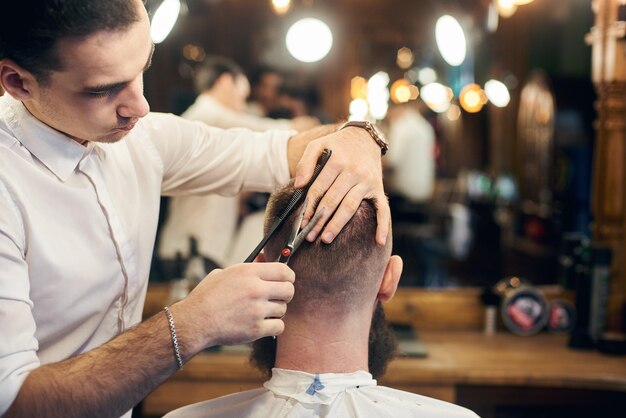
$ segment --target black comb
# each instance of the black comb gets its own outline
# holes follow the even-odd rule
[[[248,257],[243,261],[246,263],[252,262],[254,260],[287,217],[292,213],[294,209],[306,194],[310,186],[314,182],[332,154],[331,149],[325,149],[318,160],[311,178],[307,185],[303,188],[296,190],[292,196],[285,209],[273,224],[268,232],[257,246]]]

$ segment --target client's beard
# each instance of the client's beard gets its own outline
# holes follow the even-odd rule
[[[368,363],[369,371],[376,380],[385,373],[387,365],[396,354],[397,346],[395,336],[392,329],[386,320],[382,304],[378,302],[373,314],[369,337],[368,350]],[[275,366],[276,356],[276,339],[272,337],[264,337],[252,343],[252,352],[250,356],[250,361],[251,365],[263,372],[266,376],[271,377],[271,369]]]

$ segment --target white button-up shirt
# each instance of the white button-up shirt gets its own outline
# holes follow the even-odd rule
[[[141,120],[125,139],[114,144],[92,143],[85,147],[34,118],[21,103],[6,95],[0,98],[0,416],[9,408],[28,372],[42,364],[60,361],[97,347],[141,320],[157,224],[161,194],[208,193],[236,194],[242,190],[269,191],[289,178],[286,145],[290,132],[258,134],[245,130],[224,131],[164,114],[151,114]]]
[[[270,418],[310,418],[314,417],[351,418],[407,418],[411,417],[428,418],[478,418],[474,412],[453,404],[420,395],[377,385],[370,373],[364,371],[336,374],[329,373],[316,375],[298,371],[273,368],[272,378],[264,384],[264,388],[246,391],[186,406],[169,413],[163,418],[247,418],[265,417]]]

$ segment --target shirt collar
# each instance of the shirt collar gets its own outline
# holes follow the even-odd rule
[[[271,379],[264,384],[265,388],[273,392],[275,395],[293,398],[301,403],[318,404],[328,404],[332,403],[337,395],[351,389],[356,389],[367,386],[376,386],[377,382],[373,379],[371,374],[365,371],[358,371],[351,373],[336,373],[312,374],[299,371],[273,368]]]
[[[83,146],[64,134],[50,127],[32,115],[21,102],[6,94],[0,100],[0,112],[6,115],[8,125],[17,140],[35,157],[62,181],[66,180],[74,171],[81,160],[92,152],[95,148],[100,157],[104,156],[104,150],[90,142],[87,146]]]

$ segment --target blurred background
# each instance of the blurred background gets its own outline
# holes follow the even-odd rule
[[[395,252],[405,259],[400,289],[385,309],[389,322],[409,330],[412,351],[393,363],[383,383],[468,406],[484,417],[581,417],[623,410],[626,383],[622,356],[626,351],[626,272],[621,261],[626,251],[626,170],[626,0],[148,0],[156,49],[152,66],[145,75],[145,92],[153,110],[180,114],[198,103],[194,80],[216,55],[237,62],[249,80],[242,86],[247,102],[240,112],[303,128],[297,122],[335,123],[350,119],[374,121],[388,138],[390,150],[383,160],[386,188],[392,209]],[[193,239],[189,245],[187,269],[177,268],[180,277],[201,279],[208,268],[242,261],[261,237],[254,220],[262,218],[264,196],[245,196],[232,220],[234,234],[230,261],[205,253]],[[224,387],[209,389],[216,372],[223,369],[223,356],[203,358],[206,379],[186,374],[146,402],[146,412],[160,413],[186,402],[227,393]],[[157,313],[170,288],[153,284],[146,306]],[[524,329],[510,312],[528,314],[532,326]],[[185,397],[191,384],[206,386],[201,395]],[[173,205],[163,199],[162,218],[168,219]],[[150,280],[169,280],[156,267]],[[199,254],[212,259],[206,264],[192,262]],[[208,230],[205,224],[192,227],[197,231]],[[187,250],[187,235],[178,238]],[[172,395],[177,383],[182,390]]]
[[[263,110],[266,115],[286,118],[307,114],[329,123],[351,118],[375,120],[385,131],[394,151],[394,137],[411,128],[408,113],[428,124],[413,125],[414,136],[429,138],[411,147],[396,139],[401,155],[385,160],[387,185],[394,213],[395,249],[406,261],[402,285],[436,287],[485,285],[511,275],[521,275],[538,284],[559,282],[558,257],[563,234],[570,231],[590,235],[590,197],[596,96],[591,78],[591,46],[584,41],[595,19],[589,0],[547,1],[509,1],[293,0],[149,0],[146,4],[154,17],[159,6],[172,8],[165,15],[171,22],[152,21],[154,29],[175,25],[155,50],[153,65],[145,77],[145,92],[153,110],[180,114],[194,101],[193,70],[210,55],[227,56],[242,66],[252,85],[251,100],[262,101],[255,87],[269,69],[280,74],[269,87],[275,96]],[[296,23],[305,24],[299,36]]]

